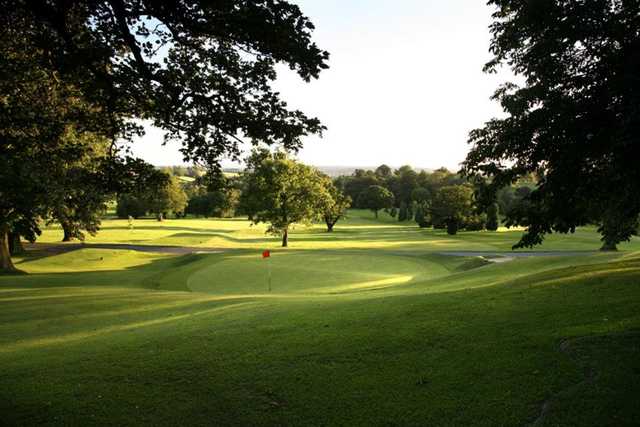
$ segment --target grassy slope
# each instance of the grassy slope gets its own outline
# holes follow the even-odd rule
[[[632,425],[640,422],[640,413],[635,405],[640,389],[639,349],[640,343],[640,255],[635,251],[579,257],[523,259],[500,265],[484,265],[476,260],[433,255],[442,245],[436,234],[354,218],[327,244],[315,230],[294,236],[294,250],[276,251],[269,262],[247,247],[266,241],[241,242],[240,249],[220,254],[180,256],[88,249],[40,259],[26,259],[19,265],[32,274],[0,278],[0,421],[6,424],[27,423],[75,424],[88,422],[117,424],[386,425],[522,425],[537,419],[544,400],[550,400],[540,425]],[[207,224],[223,230],[219,241],[265,239],[236,221],[189,221],[180,221],[184,233],[206,234]],[[494,248],[509,245],[503,233],[467,233],[452,240],[463,249],[480,244]],[[584,249],[598,238],[586,229],[570,243],[550,242],[557,247]],[[163,239],[179,244],[174,231],[153,227],[148,243]],[[265,262],[272,263],[273,292],[267,294]],[[126,237],[119,231],[109,229],[101,239],[114,241]],[[376,241],[377,251],[357,250],[362,243]]]

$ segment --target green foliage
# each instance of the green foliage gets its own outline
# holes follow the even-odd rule
[[[607,251],[616,251],[618,243],[630,241],[632,235],[637,235],[640,224],[639,218],[628,218],[612,210],[608,210],[601,225],[598,230],[601,234],[603,244],[600,250]]]
[[[82,237],[83,229],[93,235],[100,224],[97,215],[107,194],[136,192],[130,187],[144,163],[128,156],[128,151],[119,147],[144,131],[135,119],[146,119],[165,131],[166,139],[181,140],[184,157],[215,169],[224,155],[238,156],[240,135],[253,143],[281,144],[290,150],[302,146],[301,136],[321,133],[324,128],[319,120],[289,109],[271,85],[276,77],[276,63],[286,64],[306,81],[319,77],[329,56],[311,41],[313,26],[296,5],[283,1],[260,3],[174,2],[170,4],[121,0],[106,2],[51,2],[3,1],[0,26],[0,270],[14,270],[7,248],[8,233],[17,233],[32,241],[39,233],[38,218],[55,218],[64,225],[68,237]],[[109,142],[108,152],[101,156],[99,167],[79,169],[77,164],[88,157],[84,145],[65,141],[65,134],[75,132],[81,140],[89,134]],[[182,211],[185,201],[176,186],[157,191],[148,204],[160,217],[165,210]]]
[[[208,192],[192,196],[188,201],[185,213],[193,215],[197,217],[202,216],[206,218],[213,217],[232,217],[240,194],[237,190],[230,189]]]
[[[497,203],[492,203],[487,210],[487,217],[486,226],[487,230],[492,231],[497,231],[499,227],[499,208]]]
[[[463,227],[466,219],[472,216],[473,212],[473,191],[469,186],[463,185],[455,185],[441,188],[435,195],[432,206],[432,211],[434,226],[437,224],[446,226],[448,234],[456,234],[459,228]]]
[[[156,215],[158,220],[165,219],[168,213],[172,213],[178,216],[182,215],[187,205],[187,197],[178,178],[172,175],[165,175],[165,177],[159,184],[149,186],[143,196],[148,211]]]
[[[363,208],[371,210],[377,219],[378,215],[378,211],[382,209],[392,208],[394,200],[393,195],[390,191],[383,187],[378,185],[372,185],[365,189],[358,197],[358,205]]]
[[[125,219],[129,217],[136,218],[136,219],[145,216],[147,212],[147,207],[144,200],[138,197],[131,194],[120,194],[117,199],[116,214],[118,218]]]
[[[407,221],[408,217],[407,206],[406,202],[402,201],[399,208],[398,213],[398,221],[401,222]]]
[[[493,59],[484,67],[490,73],[507,64],[520,77],[521,85],[506,83],[496,90],[494,97],[501,104],[506,117],[489,121],[484,127],[471,132],[469,139],[473,146],[464,164],[464,172],[469,175],[479,174],[490,178],[492,192],[534,173],[539,178],[535,189],[524,206],[504,211],[508,224],[524,225],[528,229],[515,247],[529,247],[541,243],[547,233],[572,233],[578,225],[600,222],[604,239],[609,245],[630,237],[631,227],[608,227],[612,223],[628,224],[640,215],[640,170],[633,159],[638,159],[637,140],[640,121],[640,82],[637,78],[638,62],[636,56],[640,42],[640,3],[636,1],[554,2],[524,2],[517,0],[490,0],[497,9],[491,26]]]
[[[392,192],[397,203],[405,202],[409,211],[412,198],[412,193],[418,186],[418,174],[409,166],[402,166],[394,172],[394,176],[387,183],[389,190]],[[412,212],[407,218],[409,221],[412,217]]]
[[[182,141],[184,158],[215,166],[225,154],[238,155],[240,134],[254,143],[282,143],[287,150],[302,146],[301,135],[320,133],[324,128],[317,119],[305,116],[302,112],[289,110],[271,85],[276,77],[276,63],[286,64],[306,81],[317,78],[326,65],[328,53],[319,49],[311,39],[313,25],[297,6],[284,1],[239,3],[235,2],[212,3],[205,1],[142,4],[134,0],[118,0],[109,2],[79,2],[73,8],[64,3],[11,2],[2,8],[12,12],[4,15],[0,27],[13,28],[22,23],[34,32],[20,35],[28,44],[27,51],[39,49],[56,59],[41,63],[58,74],[68,83],[77,84],[82,93],[98,108],[109,113],[116,111],[125,117],[145,117],[167,132],[165,137]]]
[[[367,207],[361,204],[364,200],[359,197],[366,189],[373,185],[380,185],[380,178],[372,171],[356,170],[353,176],[341,178],[344,193],[351,198],[354,202],[353,206],[357,208],[366,209]]]
[[[92,154],[104,134],[103,120],[110,118],[108,114],[95,110],[77,86],[64,81],[60,73],[46,68],[46,64],[57,62],[40,49],[36,49],[29,43],[38,31],[21,17],[16,17],[16,7],[6,6],[0,16],[0,267],[3,272],[15,270],[8,249],[8,234],[13,233],[33,242],[40,233],[40,219],[50,219],[55,209],[63,207],[73,225],[93,231],[97,226],[95,211],[102,206],[102,196],[111,189],[105,173],[107,160],[103,154]],[[86,164],[89,157],[91,165]]]
[[[427,211],[423,205],[418,205],[416,209],[415,215],[414,217],[415,221],[419,226],[421,228],[425,228],[430,226],[431,225],[429,220]]]
[[[331,197],[325,199],[326,204],[323,209],[323,218],[327,227],[327,232],[332,232],[335,225],[339,220],[345,216],[347,210],[351,205],[352,201],[350,197],[346,195],[336,187],[331,179],[327,176],[323,176],[324,185],[330,196]]]
[[[417,187],[412,191],[411,196],[412,201],[414,201],[418,203],[426,203],[430,201],[431,199],[431,193],[427,188],[423,187]]]
[[[134,218],[138,218],[152,212],[158,220],[163,220],[170,212],[178,216],[182,216],[187,205],[187,197],[178,178],[160,171],[156,171],[137,187],[134,192],[119,194],[117,201],[116,213],[119,218],[126,218],[130,216]]]
[[[467,181],[465,179],[443,168],[431,172],[423,171],[418,173],[409,166],[404,166],[394,171],[386,165],[380,165],[375,171],[358,169],[350,176],[341,176],[336,179],[336,185],[354,200],[353,207],[358,208],[367,208],[361,204],[359,196],[364,190],[372,185],[378,185],[385,188],[393,193],[397,213],[403,201],[406,206],[406,218],[402,221],[411,220],[415,213],[416,207],[413,202],[423,204],[428,208],[434,195],[440,188],[450,185],[458,185]]]
[[[463,224],[464,228],[468,231],[480,231],[485,229],[487,221],[487,216],[484,214],[472,214],[464,219]]]
[[[389,214],[392,218],[396,218],[396,217],[398,214],[398,209],[394,206],[392,206],[389,210]]]
[[[286,153],[279,151],[271,154],[268,150],[255,150],[247,160],[248,171],[245,175],[245,185],[240,200],[242,209],[253,223],[269,223],[269,233],[282,235],[282,246],[288,246],[288,233],[292,224],[309,224],[313,221],[319,219],[325,212],[326,207],[330,205],[332,198],[326,184],[326,180],[314,169],[289,158]]]
[[[375,173],[376,176],[382,181],[383,181],[389,178],[393,175],[393,172],[391,168],[387,165],[383,164],[376,168]]]

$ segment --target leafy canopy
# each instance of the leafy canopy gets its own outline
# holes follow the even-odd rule
[[[31,28],[30,49],[39,49],[50,59],[42,65],[58,73],[66,81],[75,84],[93,106],[116,115],[113,134],[126,135],[126,120],[132,118],[148,119],[167,132],[167,138],[182,141],[184,158],[216,167],[222,155],[239,156],[241,138],[245,137],[253,143],[281,143],[287,150],[301,147],[301,136],[322,131],[323,127],[318,120],[296,110],[290,110],[271,85],[276,77],[275,64],[286,64],[307,82],[327,67],[328,53],[318,48],[310,39],[314,27],[297,6],[284,0],[211,2],[202,0],[190,1],[107,0],[97,1],[53,2],[17,0],[1,0],[2,9],[12,11],[2,22],[11,27],[21,20]]]
[[[446,186],[440,189],[436,194],[433,200],[431,209],[434,221],[446,225],[448,234],[456,234],[459,228],[463,226],[467,218],[471,217],[473,213],[473,191],[468,185],[455,185],[453,186]]]
[[[248,171],[245,177],[245,185],[241,195],[240,204],[242,209],[254,223],[269,223],[268,232],[283,236],[283,246],[287,246],[288,231],[292,224],[304,224],[308,225],[315,220],[320,219],[325,212],[325,208],[331,203],[332,197],[326,185],[326,180],[314,169],[289,158],[285,152],[279,151],[272,153],[265,149],[254,151],[247,161],[247,167]]]
[[[582,1],[538,0],[489,0],[496,10],[493,15],[491,51],[495,57],[484,68],[491,73],[506,64],[525,81],[521,86],[507,82],[496,91],[494,97],[506,112],[506,118],[492,120],[470,134],[471,149],[463,168],[467,175],[481,174],[491,178],[491,193],[533,172],[539,177],[537,186],[529,198],[530,210],[516,210],[511,216],[512,222],[528,226],[527,231],[516,247],[540,244],[547,232],[572,232],[576,226],[594,221],[600,222],[604,239],[627,240],[633,229],[624,225],[633,222],[640,212],[640,168],[636,165],[640,154],[640,78],[640,3],[636,1],[602,0]]]
[[[362,207],[373,211],[376,217],[378,216],[378,211],[382,209],[392,208],[394,201],[393,193],[384,187],[377,185],[371,185],[364,190],[358,197],[358,204]]]

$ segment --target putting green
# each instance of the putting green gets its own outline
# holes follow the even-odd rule
[[[341,253],[329,251],[312,252],[274,252],[270,258],[264,259],[257,253],[228,254],[209,256],[209,262],[201,262],[202,267],[190,275],[187,282],[188,288],[193,291],[225,295],[234,294],[263,294],[268,292],[268,276],[271,269],[271,287],[274,294],[302,293],[329,294],[349,293],[383,289],[407,284],[419,280],[441,277],[449,273],[444,265],[423,257],[362,253]]]

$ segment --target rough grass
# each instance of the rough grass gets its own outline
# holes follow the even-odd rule
[[[513,242],[511,233],[465,233],[453,238],[383,220],[376,224],[361,212],[330,236],[318,229],[301,230],[292,237],[292,250],[275,250],[271,258],[263,261],[257,249],[277,243],[241,221],[169,220],[162,226],[150,221],[142,244],[184,244],[192,240],[174,234],[217,235],[201,246],[225,241],[230,249],[224,253],[178,256],[89,248],[47,257],[27,257],[18,264],[28,275],[0,277],[0,424],[109,425],[504,425],[637,425],[640,421],[637,399],[640,391],[640,254],[635,240],[622,253],[519,259],[504,264],[487,264],[483,260],[437,255],[441,248],[498,250]],[[544,249],[590,250],[598,247],[598,236],[588,228],[565,240],[554,237]],[[112,228],[123,222],[113,221],[94,242],[128,242],[128,230]],[[271,263],[273,291],[267,292],[267,263]],[[48,230],[45,237],[55,241],[57,230]],[[376,250],[361,249],[374,241]]]

